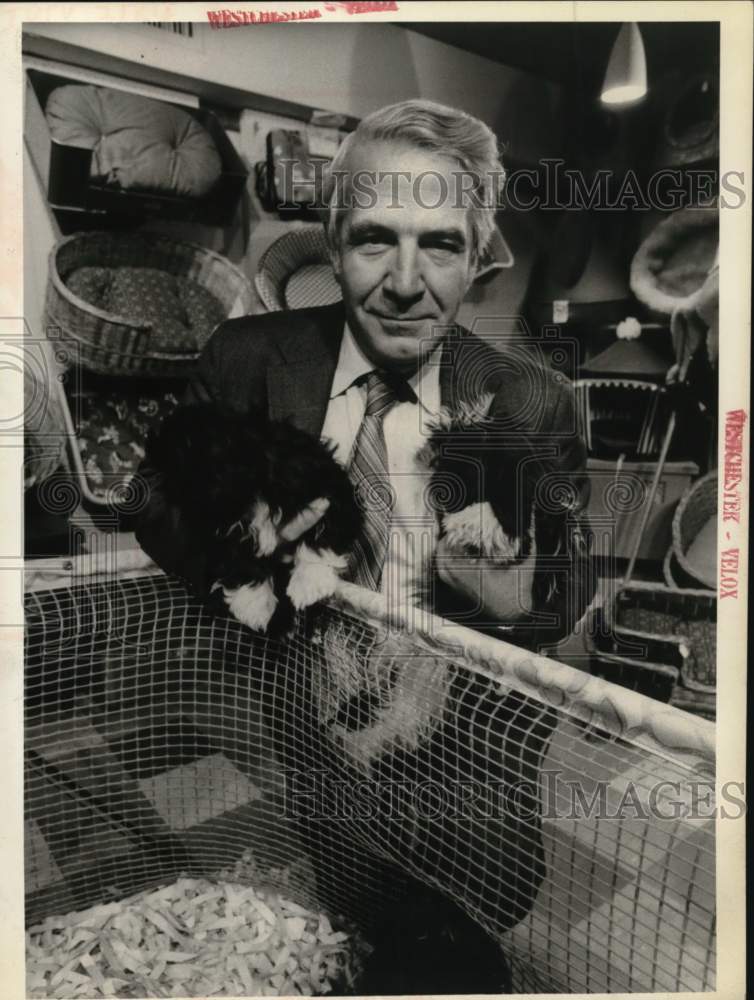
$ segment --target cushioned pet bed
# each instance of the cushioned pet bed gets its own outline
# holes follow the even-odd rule
[[[166,103],[104,87],[71,84],[56,88],[47,99],[45,114],[53,141],[93,150],[90,177],[96,183],[122,189],[196,197],[205,196],[221,176],[222,162],[213,139],[201,123],[185,110]]]

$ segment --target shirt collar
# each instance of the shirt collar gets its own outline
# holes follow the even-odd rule
[[[374,370],[374,364],[363,354],[346,322],[340,348],[338,360],[330,392],[330,399],[344,393],[360,378]],[[407,381],[415,393],[420,404],[430,415],[436,415],[440,409],[439,365],[433,362],[437,354],[433,354]]]
[[[356,342],[350,329],[346,322],[340,348],[339,355],[330,392],[330,399],[347,391],[355,381],[372,371],[375,367],[364,354]]]

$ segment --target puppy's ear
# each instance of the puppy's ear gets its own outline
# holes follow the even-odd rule
[[[159,426],[150,433],[145,450],[145,460],[161,476],[163,489],[168,500],[186,509],[198,507],[206,493],[210,474],[213,427],[210,415],[200,407],[181,407],[163,419]]]
[[[161,452],[159,441],[159,430],[156,428],[151,428],[148,432],[144,443],[145,453],[145,459],[148,464],[157,471],[159,471]]]
[[[155,470],[164,474],[168,472],[174,459],[178,441],[174,442],[174,435],[172,427],[163,421],[159,426],[150,430],[145,444],[145,459]]]
[[[485,463],[485,473],[488,478],[485,494],[505,534],[512,539],[521,539],[527,537],[540,464],[519,440],[512,446],[490,449],[488,454],[495,457]]]

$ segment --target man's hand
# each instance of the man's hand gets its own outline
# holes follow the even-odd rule
[[[439,577],[447,585],[473,605],[492,622],[504,624],[517,621],[532,611],[533,605],[532,589],[536,562],[536,547],[533,541],[531,554],[522,562],[510,565],[501,563],[489,558],[476,558],[460,555],[450,549],[442,537],[436,548],[436,564]]]
[[[279,529],[279,543],[284,544],[296,541],[311,528],[320,521],[329,508],[331,502],[325,498],[318,498],[305,508]],[[283,561],[290,562],[293,558],[292,554],[287,554],[282,557]]]

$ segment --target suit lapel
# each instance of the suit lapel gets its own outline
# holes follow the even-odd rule
[[[452,412],[456,409],[456,402],[455,381],[453,377],[453,365],[457,351],[458,337],[449,333],[442,347],[439,376],[440,396],[441,405]]]
[[[448,333],[442,348],[440,374],[440,403],[455,413],[460,404],[477,404],[481,395],[491,393],[497,395],[506,388],[506,371],[500,364],[501,358],[497,351],[463,327],[454,327]]]
[[[277,346],[282,359],[282,363],[269,366],[266,372],[269,416],[274,420],[289,420],[298,428],[318,437],[323,426],[345,321],[342,304],[311,312],[309,322],[297,329],[292,329],[282,336]]]
[[[292,363],[269,368],[267,372],[269,415],[272,420],[289,420],[298,428],[318,437],[324,423],[336,362],[328,360]]]
[[[460,401],[465,398],[464,388],[463,365],[467,350],[476,344],[476,338],[462,327],[451,327],[446,335],[442,348],[439,377],[441,405],[452,412],[456,411]]]

